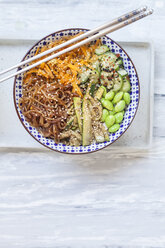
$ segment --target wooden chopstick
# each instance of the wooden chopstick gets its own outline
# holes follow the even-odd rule
[[[117,30],[125,26],[143,18],[153,13],[153,10],[151,9],[145,12],[146,8],[147,7],[143,7],[128,13],[118,18],[91,31],[89,31],[66,42],[61,44],[60,45],[46,51],[16,65],[0,73],[0,75],[1,75],[17,67],[19,67],[34,60],[50,53],[56,50],[78,41],[88,36],[91,36],[63,50],[41,60],[14,73],[4,78],[0,79],[0,83],[8,79],[24,72],[35,67],[44,62],[46,62],[65,53],[70,51],[83,45],[87,43],[97,39],[107,34]],[[97,33],[96,33],[98,30],[103,30]],[[90,35],[95,34],[92,36]]]

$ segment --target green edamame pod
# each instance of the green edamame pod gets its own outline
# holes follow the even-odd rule
[[[113,103],[115,104],[121,100],[123,96],[123,92],[119,92],[114,96]]]
[[[114,115],[110,115],[106,117],[105,122],[105,123],[108,128],[112,126],[115,122],[115,116]]]
[[[124,110],[125,106],[126,105],[124,100],[119,101],[116,105],[115,108],[116,113],[117,112],[120,112]]]
[[[129,105],[130,101],[130,94],[127,92],[125,92],[124,95],[124,97],[123,97],[127,105]]]
[[[111,133],[115,133],[118,129],[119,131],[120,125],[119,124],[115,124],[109,128],[109,132]]]
[[[111,101],[110,103],[110,101],[103,98],[102,97],[101,102],[104,108],[105,107],[107,109],[112,111],[113,109],[113,105]]]
[[[110,90],[112,91],[110,91],[105,95],[105,99],[110,100],[112,100],[113,99],[115,95],[114,91]]]
[[[106,87],[102,86],[99,86],[104,89],[103,96],[104,98],[107,93],[107,91]]]
[[[116,114],[115,115],[115,122],[118,124],[122,122],[123,118],[123,114],[124,113],[120,112]]]
[[[106,118],[109,114],[109,111],[107,109],[103,109],[102,114],[101,121],[104,122]]]

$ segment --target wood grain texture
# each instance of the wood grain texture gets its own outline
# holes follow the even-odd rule
[[[165,2],[161,0],[132,1],[124,0],[97,0],[93,1],[81,0],[68,0],[64,1],[50,0],[0,0],[0,38],[28,38],[39,39],[48,34],[60,29],[71,27],[83,27],[92,28],[136,7],[146,4],[154,8],[154,14],[142,21],[111,34],[113,40],[153,40],[155,48],[155,63],[154,132],[153,145],[149,151],[141,150],[131,151],[127,149],[120,151],[118,149],[111,151],[104,150],[97,153],[83,156],[75,156],[63,155],[49,151],[25,150],[1,149],[0,154],[0,248],[32,248],[36,247],[49,248],[120,248],[165,248],[165,182],[164,178],[165,172],[165,81],[164,77],[165,37],[163,30],[165,23]]]

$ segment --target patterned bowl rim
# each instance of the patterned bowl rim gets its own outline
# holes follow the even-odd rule
[[[137,113],[138,107],[139,107],[140,97],[140,86],[139,77],[135,66],[132,60],[125,50],[115,41],[106,35],[103,37],[105,37],[109,39],[121,48],[130,60],[136,73],[137,78],[138,82],[139,91],[138,96],[138,101],[137,105],[136,110],[132,119],[128,126],[122,133],[122,134],[109,144],[96,150],[85,152],[81,153],[81,152],[76,153],[72,152],[65,152],[53,149],[45,144],[44,144],[31,134],[27,127],[26,127],[24,123],[21,119],[16,103],[16,99],[15,94],[16,84],[17,76],[15,76],[13,88],[13,92],[14,104],[18,117],[23,126],[30,135],[39,143],[49,149],[63,154],[78,155],[84,155],[92,153],[97,152],[108,147],[117,141],[128,129],[131,125]],[[35,43],[26,53],[21,61],[22,62],[34,47],[38,45],[40,42],[49,37],[58,33],[63,32],[74,30],[88,31],[91,29],[79,28],[67,28],[69,29],[65,29],[59,30],[48,35],[44,37]]]

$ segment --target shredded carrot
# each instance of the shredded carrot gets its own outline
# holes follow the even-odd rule
[[[81,49],[84,55],[85,58],[87,54],[85,46],[81,46]]]
[[[47,74],[48,72],[48,74],[52,80],[54,77],[54,76],[48,65],[45,63],[44,69]]]
[[[80,72],[81,71],[80,68],[75,65],[69,64],[68,63],[68,67],[70,67],[73,71],[77,71]]]
[[[45,65],[44,61],[41,65],[40,63],[40,69],[44,69]]]
[[[25,74],[28,75],[32,73],[35,73],[48,79],[55,80],[57,79],[61,84],[72,84],[73,90],[73,92],[75,92],[80,95],[79,96],[83,97],[82,91],[81,90],[79,86],[80,82],[77,75],[80,73],[83,66],[93,69],[91,65],[92,59],[91,58],[94,54],[96,47],[100,45],[100,39],[93,44],[94,45],[87,44],[80,47],[64,54],[47,62],[41,64],[33,69],[30,70]],[[35,55],[36,55],[45,51],[50,48],[62,43],[69,39],[68,38],[64,38],[61,40],[57,40],[50,43],[48,45],[41,48],[37,48]],[[80,33],[76,35],[76,36],[80,35]],[[61,49],[56,51],[56,52],[61,50],[63,49]],[[44,58],[48,56],[46,56],[41,57]],[[35,62],[37,61],[39,60],[35,60]]]

